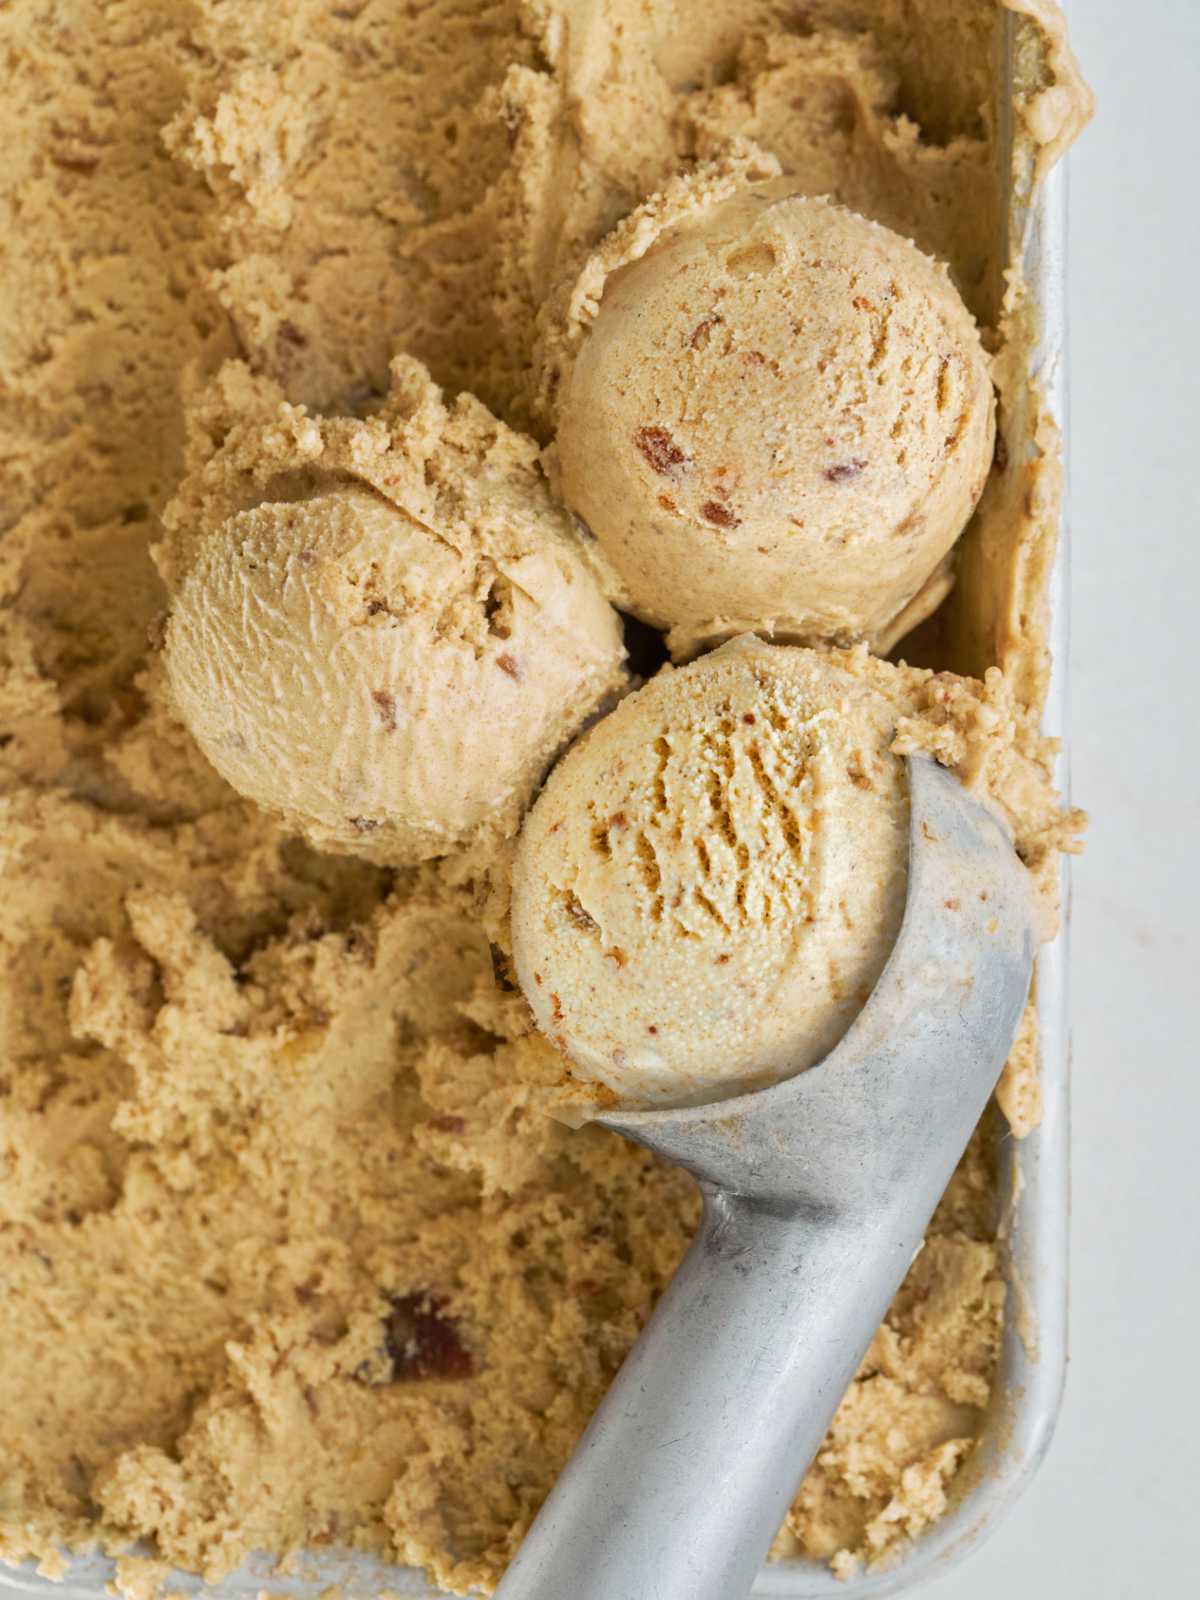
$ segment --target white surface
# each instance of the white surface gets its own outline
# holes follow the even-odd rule
[[[1194,96],[1200,60],[1200,7],[1191,0],[1075,0],[1069,7],[1075,46],[1099,99],[1098,116],[1071,157],[1071,428],[1073,560],[1072,737],[1075,799],[1094,815],[1086,852],[1074,869],[1073,1251],[1070,1373],[1058,1433],[1041,1475],[1005,1524],[958,1572],[919,1591],[933,1600],[1124,1600],[1197,1594],[1195,1523],[1200,1477],[1200,1370],[1192,1324],[1200,1320],[1200,952],[1194,909],[1200,890],[1200,673],[1195,664],[1195,615],[1200,582],[1199,221],[1196,181],[1200,134]]]

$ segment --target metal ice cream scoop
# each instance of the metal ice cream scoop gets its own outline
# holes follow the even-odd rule
[[[697,1108],[605,1114],[603,1124],[688,1168],[701,1183],[705,1207],[698,1235],[535,1521],[497,1592],[497,1600],[744,1600],[827,1427],[922,1239],[924,1230],[999,1076],[1025,1004],[1033,960],[1032,907],[1027,876],[1000,821],[932,760],[910,756],[910,859],[906,911],[892,955],[862,1011],[837,1047],[818,1065],[773,1087]]]

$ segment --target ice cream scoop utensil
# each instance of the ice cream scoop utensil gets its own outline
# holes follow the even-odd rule
[[[790,1500],[921,1241],[928,1221],[988,1100],[1013,1040],[1029,987],[1034,947],[1029,882],[1002,824],[949,774],[926,758],[910,757],[910,870],[905,916],[892,955],[863,1010],[838,1046],[818,1065],[769,1089],[697,1108],[606,1114],[603,1124],[688,1168],[701,1183],[705,1210],[697,1237],[531,1528],[498,1591],[498,1600],[745,1600]]]

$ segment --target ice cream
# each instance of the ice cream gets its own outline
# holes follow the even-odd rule
[[[664,672],[591,731],[559,764],[524,825],[513,873],[513,946],[518,975],[541,1028],[569,1058],[577,1077],[607,1085],[627,1104],[692,1103],[758,1087],[807,1068],[832,1048],[869,995],[896,938],[906,895],[908,802],[904,762],[890,751],[897,717],[886,699],[815,651],[771,645],[747,636],[682,669]]]
[[[676,652],[748,628],[769,628],[779,637],[812,641],[879,640],[905,608],[909,627],[946,595],[949,581],[938,569],[978,502],[992,458],[995,424],[988,362],[979,335],[947,272],[902,236],[822,198],[809,198],[787,177],[749,186],[731,198],[646,222],[662,231],[647,250],[643,226],[631,259],[613,268],[560,391],[556,474],[565,500],[589,524],[641,617],[671,631]]]
[[[154,627],[196,559],[196,534],[261,506],[347,492],[417,495],[456,462],[438,406],[380,417],[395,352],[418,355],[447,395],[480,395],[478,443],[458,457],[500,485],[554,430],[535,402],[540,311],[623,221],[715,161],[743,187],[766,151],[806,190],[878,219],[946,262],[995,355],[1005,445],[956,557],[956,589],[922,638],[924,671],[850,651],[832,658],[893,703],[900,737],[1003,802],[1021,851],[1052,892],[1055,854],[1077,825],[1053,795],[1054,746],[1038,732],[1047,672],[1044,625],[1060,485],[1056,437],[1028,359],[1033,324],[1006,215],[1011,130],[1018,189],[1085,120],[1088,101],[1051,0],[712,0],[509,0],[498,6],[404,0],[159,0],[143,6],[13,0],[0,13],[9,70],[0,104],[0,193],[19,216],[20,246],[0,255],[6,533],[0,576],[0,1347],[0,1559],[62,1572],[65,1550],[140,1548],[112,1574],[120,1593],[147,1600],[167,1563],[220,1584],[253,1551],[290,1554],[320,1588],[341,1580],[343,1547],[380,1558],[379,1590],[411,1588],[407,1563],[450,1592],[490,1591],[685,1249],[699,1209],[690,1178],[594,1127],[571,1132],[541,1113],[564,1065],[504,977],[509,840],[403,871],[308,844],[221,779],[172,708]],[[954,1499],[981,1428],[1006,1407],[995,1392],[1005,1293],[990,1123],[967,1156],[788,1516],[778,1553],[836,1566],[888,1563]],[[1027,1036],[1016,1091],[1028,1127],[1037,1050]],[[761,153],[740,167],[727,153],[743,138]]]
[[[390,405],[371,420],[324,423],[282,404],[281,397],[235,368],[216,389],[215,407],[234,389],[252,394],[259,420],[236,427],[185,483],[166,520],[174,533],[159,559],[177,588],[166,630],[164,656],[173,702],[205,754],[227,781],[321,847],[390,862],[415,861],[512,833],[554,754],[623,683],[621,626],[585,563],[571,520],[552,502],[534,464],[534,448],[467,398],[449,410],[418,363],[398,362]]]

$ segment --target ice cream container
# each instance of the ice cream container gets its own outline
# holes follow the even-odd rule
[[[1044,1114],[1040,1127],[1021,1142],[1005,1136],[996,1115],[1007,1307],[999,1374],[979,1444],[953,1486],[954,1503],[942,1519],[885,1567],[867,1568],[844,1580],[814,1561],[788,1560],[767,1565],[752,1592],[782,1600],[838,1595],[844,1599],[901,1594],[941,1575],[975,1548],[996,1527],[1035,1474],[1053,1433],[1065,1376],[1067,1323],[1069,1036],[1067,981],[1069,906],[1064,864],[1063,922],[1058,937],[1040,951],[1035,974]],[[1030,206],[1014,194],[1011,219],[1040,326],[1032,357],[1051,414],[1063,425],[1066,419],[1066,339],[1064,289],[1066,178],[1061,165],[1048,175]],[[263,1591],[313,1600],[334,1584],[351,1600],[377,1596],[383,1591],[433,1600],[437,1593],[419,1573],[361,1556],[315,1551],[295,1561],[289,1574],[276,1573],[273,1558],[255,1557],[213,1589],[191,1574],[164,1572],[164,1589],[174,1593],[250,1597]],[[0,1600],[101,1600],[114,1577],[114,1561],[94,1553],[67,1561],[60,1581],[39,1574],[30,1566],[0,1569]],[[1044,726],[1060,739],[1067,733],[1068,543],[1064,517],[1050,589],[1050,645],[1055,661]],[[1070,785],[1067,753],[1059,757],[1058,782],[1065,796]],[[1025,442],[1009,438],[1010,451]],[[1010,33],[1021,25],[1010,17]]]

